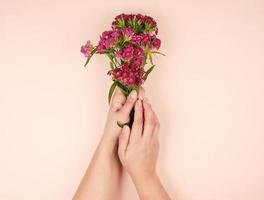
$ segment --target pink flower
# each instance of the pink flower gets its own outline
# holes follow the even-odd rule
[[[121,81],[123,84],[128,86],[139,85],[143,84],[144,80],[144,69],[141,67],[132,63],[124,63],[124,64],[115,69],[108,72],[109,75],[112,75],[113,79]]]
[[[91,43],[89,39],[84,46],[83,44],[81,47],[81,53],[83,53],[85,57],[90,58],[91,56],[91,52],[93,48],[92,44]]]
[[[157,27],[157,23],[156,22],[153,18],[149,16],[145,16],[144,18],[144,22],[147,23],[151,24],[152,27],[156,28]]]
[[[151,38],[151,43],[152,43],[151,47],[157,49],[159,49],[161,44],[161,40],[156,37],[156,35],[153,35]]]
[[[142,47],[139,46],[135,48],[134,51],[134,58],[133,63],[136,65],[141,66],[144,60],[144,51]]]
[[[125,27],[123,30],[123,31],[125,34],[126,35],[130,37],[131,37],[135,34],[133,29],[130,27]]]
[[[111,30],[109,31],[104,31],[100,37],[100,40],[97,46],[97,49],[99,53],[104,53],[104,51],[112,46],[119,37],[121,34],[119,30]]]
[[[148,45],[150,41],[150,35],[148,34],[141,34],[142,38],[142,41],[141,41],[143,45]]]
[[[139,43],[137,44],[141,43],[142,39],[143,39],[142,35],[138,34],[136,36],[136,34],[132,36],[131,42],[134,44]]]
[[[116,21],[124,19],[125,21],[127,19],[127,15],[123,13],[115,17],[114,23],[115,21],[116,23]]]
[[[144,16],[141,14],[137,14],[136,17],[137,20],[144,21]]]
[[[115,19],[112,23],[112,28],[115,29],[118,23],[118,22],[127,20],[127,15],[123,13],[115,17]]]
[[[131,59],[134,53],[134,49],[133,46],[128,46],[124,48],[122,52],[122,57],[125,59]]]
[[[116,56],[119,58],[121,58],[125,60],[129,60],[133,57],[134,53],[134,47],[130,45],[127,46],[123,49],[117,51]]]
[[[138,86],[144,83],[144,77],[146,73],[144,70],[145,65],[149,64],[153,65],[152,58],[151,54],[153,49],[159,49],[161,44],[161,40],[157,37],[158,31],[157,23],[152,17],[144,15],[138,14],[123,14],[118,15],[112,23],[112,27],[109,31],[105,31],[101,34],[100,39],[96,47],[93,47],[89,41],[81,47],[81,51],[86,57],[90,58],[93,53],[97,53],[104,54],[110,59],[110,64],[111,70],[107,74],[111,76],[112,80],[117,80],[127,88],[129,92],[130,86]]]
[[[115,28],[122,29],[128,27],[134,28],[137,33],[143,33],[145,32],[158,34],[158,30],[156,21],[151,17],[149,16],[138,14],[127,14],[121,13],[123,14],[118,15],[112,23],[112,28],[115,29]]]
[[[135,64],[139,66],[143,63],[144,57],[144,51],[142,47],[138,46],[127,45],[124,49],[117,51],[116,55],[118,58],[122,58],[123,60],[130,61],[130,62]]]

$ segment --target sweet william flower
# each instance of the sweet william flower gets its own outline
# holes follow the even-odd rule
[[[123,56],[121,57],[128,60],[131,59],[134,53],[134,47],[129,45],[130,46],[126,46],[123,50],[121,54]]]
[[[124,48],[124,49],[117,51],[116,56],[117,54],[117,57],[122,59],[123,60],[130,61],[132,64],[132,62],[137,65],[141,65],[143,63],[144,57],[144,51],[142,47],[134,45],[129,45]]]
[[[141,66],[143,62],[144,58],[144,51],[142,47],[139,46],[135,48],[134,51],[134,56],[133,63],[136,65]]]
[[[100,37],[99,44],[98,42],[97,49],[99,53],[103,53],[106,49],[110,48],[120,36],[121,35],[120,31],[116,30],[112,30],[108,31],[104,31]]]
[[[142,23],[144,20],[144,15],[140,14],[137,14],[136,17],[136,19],[141,21]]]
[[[130,37],[131,37],[135,34],[133,29],[130,27],[125,27],[123,30],[124,34]]]
[[[90,40],[88,40],[85,45],[82,45],[81,48],[81,53],[84,54],[85,57],[90,58],[92,54],[91,53],[91,52],[93,49],[94,48],[93,45],[92,45]]]
[[[148,45],[150,42],[150,35],[148,34],[141,34],[142,38],[142,41],[141,41],[143,45]]]
[[[139,85],[143,84],[144,80],[144,69],[141,67],[132,63],[124,63],[124,64],[114,69],[109,71],[108,74],[112,76],[114,80],[118,80],[119,81],[126,86],[130,86]]]
[[[140,14],[125,14],[123,13],[115,17],[112,23],[111,29],[102,33],[96,47],[91,46],[90,41],[81,47],[81,51],[87,58],[85,65],[89,62],[91,56],[96,53],[103,54],[109,58],[111,70],[107,74],[111,76],[113,82],[109,92],[108,100],[110,101],[113,91],[116,86],[121,87],[126,96],[134,89],[136,89],[145,82],[149,74],[153,69],[155,65],[153,62],[154,53],[161,53],[157,51],[152,51],[152,49],[159,50],[162,41],[157,37],[158,31],[157,23],[152,17]]]
[[[151,17],[149,16],[145,16],[143,20],[146,28],[146,31],[149,32],[153,31],[157,32],[157,24],[155,20]]]
[[[138,14],[137,15],[131,14],[127,14],[121,13],[123,14],[118,15],[112,23],[112,27],[113,29],[117,28],[121,29],[129,27],[132,28],[138,33],[149,32],[147,33],[155,32],[157,35],[158,31],[157,24],[155,20],[152,17],[144,15]]]
[[[139,34],[136,34],[132,36],[131,42],[134,44],[140,44],[143,38],[143,36]]]
[[[155,36],[157,35],[153,35],[151,38],[152,48],[159,49],[161,44],[161,40],[160,39]]]

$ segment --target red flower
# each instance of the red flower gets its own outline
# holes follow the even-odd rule
[[[113,79],[116,80],[120,81],[122,83],[127,86],[139,85],[143,84],[144,80],[144,69],[141,67],[132,63],[124,63],[124,64],[108,72],[109,75],[112,75]]]
[[[134,53],[134,49],[133,46],[128,45],[128,46],[125,47],[122,52],[122,57],[125,59],[131,59]]]
[[[157,49],[159,49],[161,44],[161,40],[156,37],[156,35],[153,35],[151,38],[151,47]]]
[[[120,37],[121,34],[119,30],[112,30],[108,31],[104,31],[100,37],[100,40],[98,44],[97,49],[99,53],[103,53],[104,51],[105,50],[109,48],[114,44],[118,37]]]
[[[136,44],[140,44],[143,38],[143,36],[139,34],[138,35],[136,34],[132,36],[131,43]]]
[[[131,37],[135,34],[133,29],[130,27],[125,27],[123,30],[124,34],[130,37]]]
[[[153,18],[149,16],[145,16],[144,18],[144,22],[147,23],[151,24],[152,27],[155,28],[157,27],[157,23],[156,22]]]
[[[105,54],[110,60],[111,69],[108,73],[112,78],[113,80],[118,81],[126,87],[127,91],[131,91],[134,87],[143,84],[144,80],[152,70],[154,66],[152,58],[154,53],[153,49],[159,50],[162,41],[157,37],[158,31],[157,23],[152,17],[139,14],[135,15],[133,14],[125,14],[123,13],[115,17],[112,23],[112,30],[104,31],[101,35],[97,46],[92,48],[89,43],[81,47],[81,51],[87,58],[86,65],[89,61],[91,56],[96,53]],[[152,64],[147,68],[146,72],[144,69],[146,64]]]

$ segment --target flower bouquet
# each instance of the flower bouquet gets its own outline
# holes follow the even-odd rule
[[[110,61],[109,65],[110,69],[107,74],[111,76],[113,82],[109,90],[108,97],[108,102],[110,103],[112,95],[117,85],[127,97],[132,90],[138,90],[141,85],[146,81],[148,76],[155,66],[153,62],[153,54],[159,54],[164,55],[158,51],[162,41],[157,37],[158,31],[157,23],[152,17],[139,14],[136,15],[132,14],[121,14],[116,16],[112,24],[111,30],[105,31],[103,32],[97,45],[95,46],[88,40],[85,45],[81,46],[81,51],[87,59],[85,63],[85,67],[87,65],[94,54],[103,54],[107,56]]]

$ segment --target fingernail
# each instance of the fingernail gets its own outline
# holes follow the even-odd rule
[[[133,99],[136,99],[137,98],[137,94],[136,90],[134,90],[130,93],[130,97]]]
[[[139,94],[138,99],[143,100],[145,95],[145,92],[143,88],[140,88],[140,90]]]

